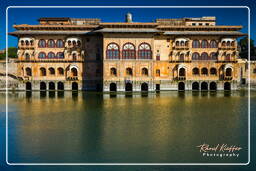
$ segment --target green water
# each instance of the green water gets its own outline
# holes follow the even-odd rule
[[[37,92],[27,93],[23,92],[9,93],[8,100],[9,115],[8,120],[9,129],[8,144],[8,160],[12,163],[29,163],[33,162],[42,163],[70,162],[79,163],[104,163],[108,162],[123,163],[198,163],[203,162],[214,163],[218,162],[225,163],[246,163],[248,159],[248,93],[243,91],[237,91],[229,93],[220,92],[216,93],[168,92],[141,94],[107,94],[88,92],[82,92],[74,93],[70,92],[48,93]],[[221,144],[226,144],[240,146],[239,157],[204,157],[197,146],[204,143],[212,145]],[[1,107],[1,119],[3,120],[5,97],[3,92],[0,97]],[[250,94],[254,100],[256,93],[254,92]]]

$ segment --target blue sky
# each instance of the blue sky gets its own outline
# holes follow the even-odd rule
[[[62,17],[85,18],[100,18],[104,22],[117,22],[124,21],[124,17],[127,12],[131,12],[133,15],[133,20],[139,22],[149,22],[154,20],[157,18],[173,18],[192,17],[213,16],[217,16],[217,25],[244,25],[242,32],[247,33],[248,25],[248,10],[245,8],[209,8],[205,9],[195,8],[186,9],[182,8],[177,9],[173,8],[166,9],[152,8],[148,9],[138,8],[113,8],[109,9],[97,8],[93,9],[83,8],[76,9],[58,8],[59,9],[47,8],[12,8],[8,10],[8,22],[9,32],[14,31],[12,27],[13,24],[36,24],[38,23],[37,19],[41,17]],[[217,6],[222,5],[226,6],[229,5],[235,6],[239,5],[248,6],[251,8],[251,28],[255,28],[255,24],[253,20],[255,13],[256,5],[247,0],[221,0],[223,1],[215,0],[214,3],[209,2],[207,3],[194,0],[192,4],[191,1],[170,1],[172,2],[157,0],[159,1],[128,1],[131,3],[125,2],[101,2],[71,1],[54,1],[46,0],[42,1],[30,2],[15,2],[10,0],[0,6],[4,11],[7,6],[43,5],[44,6],[55,5],[68,6],[66,5],[78,6],[85,5],[89,6],[94,5],[127,5],[131,6],[136,5],[146,5],[150,6],[155,5],[162,6],[167,5],[174,6],[172,5],[179,6],[190,5],[209,6],[213,5]],[[0,49],[5,48],[5,27],[0,27]],[[16,38],[9,36],[9,46],[16,46],[17,42]],[[5,13],[0,13],[1,25],[5,25]],[[251,36],[254,40],[256,33],[255,29],[251,29]]]

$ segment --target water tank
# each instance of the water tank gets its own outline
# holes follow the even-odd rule
[[[131,21],[132,23],[132,14],[131,13],[127,13],[126,16],[126,22],[130,23]]]

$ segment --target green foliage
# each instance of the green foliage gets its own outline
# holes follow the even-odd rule
[[[240,49],[241,47],[240,53],[240,57],[243,58],[248,59],[248,38],[246,37],[242,39],[239,41]],[[254,40],[250,39],[250,53],[251,59],[256,56],[256,49],[254,45]]]
[[[11,58],[17,58],[17,48],[15,47],[9,47],[8,50],[8,57]],[[6,52],[1,54],[0,55],[0,60],[4,60],[6,57]]]

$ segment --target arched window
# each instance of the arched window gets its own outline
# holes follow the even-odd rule
[[[54,58],[55,56],[56,55],[52,52],[49,52],[48,54],[48,58]]]
[[[58,52],[56,57],[59,58],[64,58],[64,53],[62,52]]]
[[[123,59],[135,59],[135,53],[136,55],[135,50],[135,46],[134,45],[130,43],[126,43],[125,45],[124,43],[122,54]]]
[[[156,76],[159,77],[160,75],[160,69],[157,69],[156,72]]]
[[[208,48],[208,41],[206,40],[202,40],[201,47],[204,48]]]
[[[180,45],[179,41],[176,41],[175,45],[178,46]]]
[[[61,48],[65,45],[64,44],[63,40],[59,39],[58,38],[56,45],[57,48]]]
[[[201,70],[201,74],[204,75],[208,75],[208,69],[206,68],[202,68]]]
[[[28,66],[25,70],[26,72],[26,76],[32,76],[32,72],[30,67],[29,69]]]
[[[222,46],[226,46],[226,42],[224,40],[222,43]]]
[[[111,68],[110,71],[110,75],[113,76],[117,76],[117,73],[116,68]]]
[[[142,75],[144,76],[148,76],[148,69],[146,68],[142,68]]]
[[[210,48],[217,48],[217,42],[215,40],[211,40],[210,43]]]
[[[185,59],[184,54],[180,54],[179,59],[179,61],[184,61]]]
[[[71,71],[71,75],[74,76],[78,76],[78,73],[76,68],[72,68]]]
[[[24,46],[24,40],[21,40],[21,46]]]
[[[55,69],[51,67],[49,69],[49,75],[55,75]]]
[[[55,44],[54,40],[50,39],[49,41],[48,39],[47,46],[47,47],[52,48],[56,47],[55,46]]]
[[[40,41],[39,39],[38,46],[38,47],[42,48],[46,47],[46,41],[42,39]]]
[[[192,60],[199,60],[200,56],[199,53],[196,52],[192,54]]]
[[[226,71],[226,76],[232,76],[232,69],[231,68],[227,68]]]
[[[70,40],[68,42],[68,46],[71,46],[72,44]]]
[[[38,58],[46,58],[46,54],[44,52],[40,52],[38,55]]]
[[[58,75],[64,75],[64,69],[60,67],[56,70],[58,71]]]
[[[77,42],[77,46],[80,47],[81,45],[81,41],[79,39]]]
[[[183,41],[181,41],[181,46],[184,46],[185,44],[185,42]]]
[[[201,55],[201,60],[208,60],[208,54],[205,52],[204,51]]]
[[[138,58],[141,59],[152,59],[152,54],[150,45],[146,43],[141,43],[143,44],[140,44],[138,52]]]
[[[227,46],[230,46],[231,44],[231,42],[229,41],[227,41]]]
[[[192,45],[193,48],[199,48],[200,46],[200,42],[197,40],[193,40]]]
[[[42,67],[40,69],[40,76],[46,76],[46,69]]]
[[[210,74],[213,75],[217,75],[217,71],[216,68],[211,68],[210,70]]]
[[[73,46],[75,47],[77,44],[75,40],[73,40],[72,43]]]
[[[225,61],[230,61],[231,59],[230,54],[226,54],[225,57]]]
[[[31,46],[34,45],[34,41],[32,40],[30,40],[30,44]]]
[[[185,41],[185,46],[188,46],[188,41]]]
[[[192,72],[194,76],[195,75],[199,75],[199,69],[197,68],[193,68]]]
[[[232,41],[231,44],[232,47],[236,46],[235,45],[235,41]]]
[[[186,72],[185,68],[180,68],[179,71],[179,76],[184,77],[186,76]]]
[[[213,52],[210,54],[211,60],[217,60],[217,53]]]
[[[126,68],[126,75],[130,76],[134,75],[133,74],[132,68]]]
[[[25,42],[26,46],[29,46],[29,41],[27,39]]]
[[[120,58],[120,54],[119,47],[116,43],[111,43],[107,46],[106,57],[108,59],[118,59]]]

